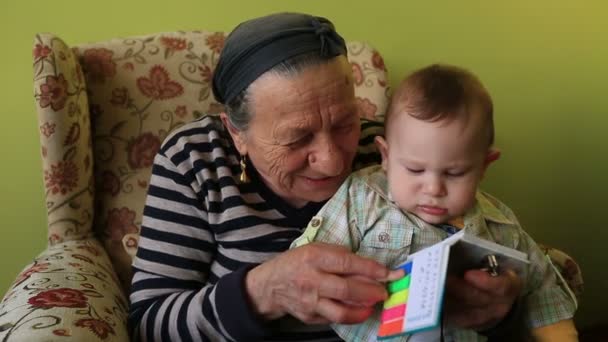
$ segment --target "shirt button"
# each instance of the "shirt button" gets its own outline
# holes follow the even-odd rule
[[[316,228],[320,226],[321,222],[318,218],[314,218],[312,219],[310,224],[312,228]]]
[[[378,235],[378,240],[381,242],[386,243],[390,241],[390,235],[387,233],[385,232],[383,232]]]

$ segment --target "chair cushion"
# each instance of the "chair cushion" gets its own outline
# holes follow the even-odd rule
[[[56,244],[37,257],[16,279],[0,305],[0,339],[10,341],[47,341],[53,336],[55,340],[93,341],[97,340],[112,341],[128,341],[128,333],[126,327],[128,301],[113,270],[112,265],[102,245],[95,239],[85,239]]]

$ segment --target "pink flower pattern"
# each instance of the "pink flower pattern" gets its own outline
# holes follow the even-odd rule
[[[121,107],[126,108],[129,106],[129,96],[128,89],[125,87],[119,87],[121,88],[116,88],[112,90],[112,96],[110,100],[111,104],[117,107]]]
[[[67,100],[68,95],[67,93],[68,83],[63,74],[59,74],[58,76],[53,76],[51,75],[46,77],[46,82],[40,86],[40,97],[39,104],[42,109],[49,106],[55,111],[59,111],[64,107]]]
[[[56,329],[52,331],[53,334],[57,336],[68,337],[66,336],[71,336],[68,330],[64,329]]]
[[[372,119],[374,118],[378,107],[369,100],[370,99],[358,97],[357,96],[356,101],[359,112],[359,116],[367,118]]]
[[[386,67],[384,61],[382,57],[379,53],[378,51],[374,51],[372,57],[372,65],[376,68],[383,71],[386,71]]]
[[[62,242],[63,240],[58,234],[54,233],[53,233],[49,235],[48,238],[49,245],[53,245]]]
[[[29,278],[32,274],[40,272],[47,270],[50,264],[51,263],[45,263],[35,264],[20,274],[15,281],[16,284],[18,284]]]
[[[134,139],[128,148],[129,153],[128,162],[132,169],[139,169],[152,166],[154,158],[160,147],[161,143],[158,137],[151,133],[147,132]]]
[[[187,45],[187,43],[185,39],[176,38],[170,37],[161,37],[160,40],[163,45],[167,48],[171,50],[178,51],[186,49]]]
[[[37,59],[45,58],[50,55],[52,51],[49,46],[40,44],[36,44],[33,50],[33,56],[36,60]]]
[[[120,179],[111,171],[107,170],[102,173],[101,179],[102,177],[102,187],[101,185],[102,192],[108,193],[112,196],[116,196],[120,191]]]
[[[210,50],[216,53],[220,53],[224,46],[225,41],[225,37],[224,33],[220,32],[217,32],[207,37],[205,41]]]
[[[78,172],[78,166],[71,161],[61,161],[54,165],[51,165],[51,170],[44,170],[45,187],[54,194],[60,193],[64,195],[76,187],[78,180],[79,173]]]
[[[116,73],[116,64],[112,59],[114,52],[111,50],[104,48],[94,48],[85,50],[83,57],[83,63],[85,72],[93,83],[104,83],[107,78],[113,77]]]
[[[45,122],[44,125],[40,126],[40,131],[45,137],[49,138],[55,131],[56,124],[54,123]]]
[[[100,338],[104,340],[110,335],[115,335],[114,329],[105,321],[97,319],[90,318],[80,319],[80,320],[76,321],[75,326],[80,327],[88,328],[92,332]]]
[[[122,241],[123,236],[127,234],[137,233],[139,231],[138,227],[134,221],[136,216],[135,212],[126,207],[119,208],[114,208],[110,210],[108,214],[106,230],[109,234],[109,238],[113,241]]]
[[[141,77],[137,79],[137,85],[144,96],[158,100],[164,100],[176,97],[183,93],[183,87],[177,82],[170,80],[169,75],[165,68],[159,65],[154,65],[149,72],[149,77]]]
[[[55,289],[44,291],[29,299],[28,302],[31,306],[46,309],[54,307],[77,308],[84,308],[87,304],[87,299],[81,291],[69,288],[58,288],[60,289]]]
[[[184,105],[180,105],[178,106],[177,106],[174,112],[175,112],[175,115],[181,118],[183,118],[185,117],[187,113],[186,106]]]

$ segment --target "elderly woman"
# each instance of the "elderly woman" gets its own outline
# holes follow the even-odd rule
[[[287,251],[290,243],[299,236],[311,218],[334,193],[353,169],[380,161],[373,145],[373,136],[381,133],[381,125],[358,119],[352,76],[344,42],[327,19],[303,14],[282,13],[251,20],[239,25],[228,37],[213,78],[213,94],[227,109],[219,116],[206,116],[179,129],[167,138],[156,157],[144,214],[139,248],[134,264],[130,320],[134,335],[144,340],[312,340],[325,341],[338,339],[328,326],[329,322],[352,323],[364,321],[371,313],[373,305],[387,297],[383,283],[391,274],[384,266],[331,245],[314,244]],[[459,310],[450,313],[450,320],[464,327],[488,328],[503,319],[509,311],[519,291],[519,280],[511,273],[493,279],[479,271],[471,271],[462,279],[453,279],[448,289],[452,302],[459,302]]]

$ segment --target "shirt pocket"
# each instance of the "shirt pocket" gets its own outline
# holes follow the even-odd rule
[[[403,223],[399,224],[382,222],[376,224],[364,234],[358,249],[357,254],[361,256],[367,257],[375,260],[390,268],[394,268],[404,262],[407,258],[410,252],[412,241],[413,230],[404,226]]]

